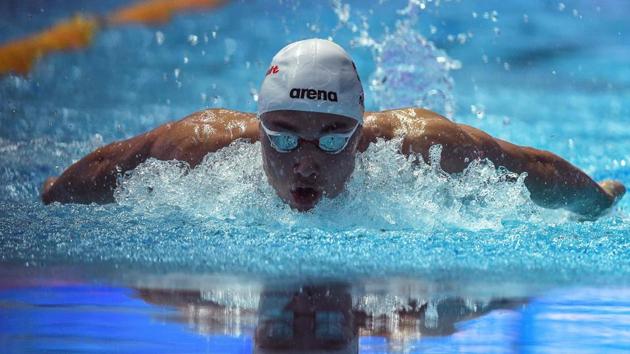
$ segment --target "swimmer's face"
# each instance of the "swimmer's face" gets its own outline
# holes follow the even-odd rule
[[[325,284],[304,284],[298,289],[271,287],[263,290],[260,295],[258,310],[259,316],[254,336],[255,352],[274,353],[322,353],[326,352],[343,353],[358,353],[358,324],[352,310],[352,297],[346,284]]]
[[[305,211],[313,208],[322,197],[333,198],[340,194],[343,190],[354,169],[355,157],[362,127],[358,126],[345,148],[336,154],[327,153],[318,147],[318,139],[324,135],[334,133],[340,134],[351,132],[358,122],[350,118],[332,114],[295,111],[287,111],[265,112],[261,117],[261,121],[268,130],[294,134],[300,137],[298,147],[288,152],[279,152],[272,145],[262,126],[260,128],[260,139],[262,147],[263,166],[269,182],[280,197],[292,207],[300,211]]]

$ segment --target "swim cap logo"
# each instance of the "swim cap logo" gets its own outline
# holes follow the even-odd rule
[[[337,102],[338,100],[337,93],[333,91],[318,90],[312,89],[296,88],[292,88],[289,95],[291,98],[298,99],[322,100],[326,101]]]
[[[276,65],[274,65],[270,67],[266,73],[265,77],[271,74],[277,74],[279,71],[279,67]]]

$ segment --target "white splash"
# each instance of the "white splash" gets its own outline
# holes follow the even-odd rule
[[[431,161],[424,162],[419,155],[405,156],[398,153],[402,141],[378,141],[356,157],[356,169],[343,194],[334,199],[324,199],[310,212],[300,213],[293,210],[276,196],[275,192],[266,181],[260,156],[260,145],[239,141],[215,153],[208,154],[200,165],[192,169],[183,162],[150,160],[139,166],[121,179],[114,195],[118,203],[130,207],[137,212],[157,216],[177,210],[200,220],[274,228],[279,231],[300,228],[312,228],[322,230],[346,230],[363,229],[396,230],[466,229],[470,230],[501,229],[503,221],[529,219],[539,216],[538,208],[530,201],[528,192],[524,184],[525,174],[519,176],[501,168],[497,169],[489,160],[473,161],[462,174],[448,175],[439,166],[441,146],[432,146]]]
[[[376,68],[370,77],[368,87],[370,91],[369,96],[380,110],[408,107],[420,107],[432,110],[452,119],[455,113],[454,83],[449,71],[461,69],[462,63],[451,58],[416,30],[420,12],[424,11],[429,3],[439,8],[439,2],[426,2],[422,0],[409,0],[407,7],[397,12],[401,17],[396,23],[396,30],[386,34],[381,38],[374,38],[369,34],[370,24],[366,18],[359,16],[362,20],[358,25],[351,20],[351,7],[337,0],[333,2],[333,9],[338,19],[337,27],[333,31],[333,35],[341,28],[347,28],[353,33],[357,33],[350,45],[371,48]],[[459,42],[467,40],[467,34],[462,34],[463,38],[459,38]]]

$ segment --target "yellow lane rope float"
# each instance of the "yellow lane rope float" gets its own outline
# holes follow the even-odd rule
[[[187,11],[201,9],[210,9],[218,6],[228,1],[225,0],[153,0],[136,4],[120,10],[108,16],[107,23],[111,25],[119,25],[131,23],[159,24],[168,22],[175,12]]]
[[[116,11],[103,18],[87,15],[77,15],[71,19],[55,25],[41,32],[19,39],[11,41],[0,46],[0,75],[11,73],[22,75],[28,74],[36,61],[48,54],[58,51],[64,51],[77,50],[89,46],[94,36],[100,28],[108,26],[115,26],[133,23],[154,25],[168,22],[175,13],[185,11],[207,9],[211,9],[223,4],[228,0],[148,0]]]
[[[77,15],[72,19],[56,25],[44,31],[22,39],[12,41],[0,47],[0,74],[5,74],[12,72],[22,75],[26,75],[31,69],[36,60],[52,52],[64,50],[74,50],[86,47],[90,44],[93,36],[98,27],[97,21],[93,18]]]

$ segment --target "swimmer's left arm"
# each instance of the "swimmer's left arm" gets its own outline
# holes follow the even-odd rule
[[[480,157],[480,149],[488,149],[493,146],[490,141],[486,142],[474,140],[455,123],[436,113],[428,110],[415,108],[385,111],[381,114],[374,114],[368,113],[365,118],[364,135],[359,145],[359,150],[364,151],[370,143],[375,142],[379,137],[388,140],[398,137],[402,138],[401,153],[406,154],[420,154],[426,162],[430,161],[429,151],[432,146],[441,144],[442,150],[440,168],[449,173],[455,173],[463,171],[469,162]]]
[[[502,140],[494,138],[485,132],[470,126],[455,123],[433,112],[419,109],[383,112],[385,114],[366,117],[368,134],[374,141],[375,137],[391,138],[403,135],[402,153],[420,153],[425,161],[429,161],[429,150],[431,146],[438,144],[442,145],[441,168],[448,173],[455,173],[463,171],[471,160],[487,158],[497,166],[502,166],[515,173],[528,173],[524,183],[530,192],[530,197],[536,204],[549,208],[564,208],[589,218],[596,218],[616,203],[625,194],[625,187],[620,182],[614,181],[595,182],[587,174],[560,157],[550,152],[527,147],[518,146]],[[396,133],[403,130],[404,134]]]
[[[518,146],[500,139],[494,138],[478,129],[464,125],[458,125],[462,130],[474,140],[483,156],[488,158],[498,166],[503,166],[512,172],[519,173],[526,172],[525,184],[530,192],[530,197],[535,203],[548,208],[564,208],[588,218],[596,218],[616,203],[625,194],[625,187],[618,181],[605,181],[598,184],[584,172],[567,161],[550,152],[529,147]]]

